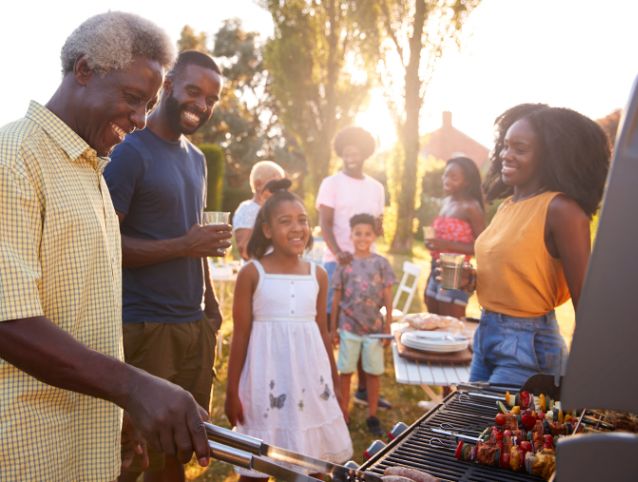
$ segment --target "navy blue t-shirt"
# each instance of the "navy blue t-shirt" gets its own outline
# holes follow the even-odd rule
[[[115,148],[104,173],[116,212],[126,215],[121,227],[122,234],[131,237],[154,240],[170,239],[184,235],[192,225],[201,221],[205,195],[205,159],[201,151],[183,137],[178,142],[168,142],[158,137],[147,128],[128,135],[122,143]],[[150,322],[163,322],[174,323],[195,321],[203,317],[204,276],[202,258],[181,257],[156,264],[140,267],[123,269],[123,323]]]

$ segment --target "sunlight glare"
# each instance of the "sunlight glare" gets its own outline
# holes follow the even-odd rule
[[[383,93],[381,89],[377,88],[371,90],[369,103],[365,109],[357,114],[355,118],[355,124],[369,131],[375,139],[379,150],[386,150],[392,148],[397,141],[396,128],[389,110]]]

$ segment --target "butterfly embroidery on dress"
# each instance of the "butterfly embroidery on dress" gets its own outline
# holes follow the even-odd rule
[[[328,384],[325,384],[324,390],[322,394],[321,393],[320,398],[324,400],[328,400],[331,393]]]
[[[286,395],[285,393],[276,397],[271,394],[269,394],[270,400],[270,407],[273,408],[282,409],[284,405],[286,399]]]

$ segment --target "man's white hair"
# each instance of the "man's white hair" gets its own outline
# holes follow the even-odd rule
[[[134,14],[114,11],[96,15],[83,22],[67,39],[61,50],[62,69],[64,74],[73,71],[74,65],[78,58],[85,55],[90,68],[103,73],[124,69],[138,56],[157,61],[166,71],[172,66],[175,56],[175,49],[170,38],[165,31],[150,21]]]
[[[250,186],[252,191],[255,192],[255,183],[257,180],[261,181],[270,180],[277,177],[281,178],[285,178],[285,171],[280,165],[272,161],[259,161],[252,166],[249,179]]]

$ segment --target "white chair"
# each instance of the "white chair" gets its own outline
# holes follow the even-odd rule
[[[403,262],[403,273],[398,287],[393,300],[393,305],[392,316],[393,320],[397,320],[403,317],[409,310],[418,286],[418,281],[422,268],[418,265],[408,261]],[[381,310],[382,315],[385,316],[386,311],[384,306]],[[405,298],[401,304],[401,297]]]

